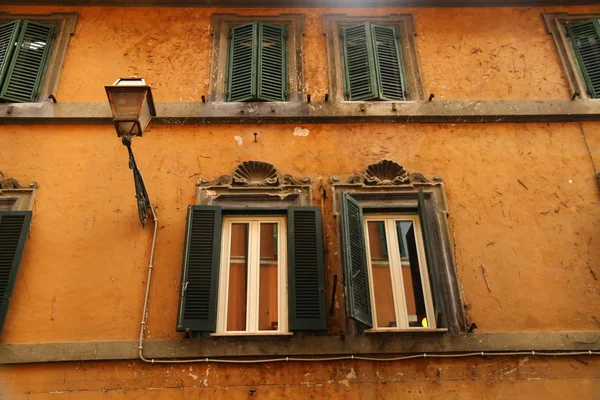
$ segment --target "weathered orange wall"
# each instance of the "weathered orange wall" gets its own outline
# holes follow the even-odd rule
[[[310,132],[307,137],[293,136],[295,125],[153,126],[143,139],[135,140],[134,147],[153,203],[157,205],[160,223],[150,309],[149,338],[179,338],[174,330],[180,274],[186,206],[195,202],[195,184],[200,177],[213,178],[232,171],[243,160],[256,159],[272,163],[284,173],[314,178],[316,195],[320,180],[361,170],[369,164],[385,158],[396,160],[411,170],[444,177],[450,212],[450,224],[456,248],[457,268],[469,317],[484,331],[571,330],[599,329],[591,317],[600,314],[599,288],[589,269],[600,260],[600,239],[598,232],[600,194],[579,124],[507,124],[431,125],[405,124],[304,125]],[[137,220],[131,174],[127,166],[126,152],[111,127],[83,126],[6,126],[0,136],[0,147],[6,150],[0,168],[25,180],[37,180],[41,185],[37,198],[31,238],[28,242],[7,320],[1,337],[5,343],[93,340],[134,339],[138,331],[151,230],[142,231]],[[338,239],[328,199],[325,218],[330,273],[340,273]],[[587,135],[598,136],[598,123],[585,123]],[[484,263],[491,287],[488,292],[480,266]],[[244,142],[239,146],[233,136],[240,136]],[[259,142],[252,141],[257,131]]]
[[[600,167],[600,122],[580,123],[472,124],[352,124],[302,125],[310,131],[307,137],[293,136],[295,125],[153,125],[143,139],[135,139],[133,147],[160,221],[147,333],[148,339],[180,338],[175,329],[186,207],[195,201],[195,184],[200,177],[212,178],[231,173],[239,162],[252,159],[273,163],[282,173],[312,177],[318,206],[320,178],[328,187],[329,176],[362,171],[366,165],[389,157],[411,170],[444,177],[458,274],[469,318],[484,332],[600,330],[592,316],[600,317],[600,287],[590,271],[600,269],[600,193],[594,174]],[[305,90],[319,100],[327,91],[325,43],[320,20],[324,12],[369,15],[397,12],[415,14],[420,64],[426,93],[434,92],[437,99],[565,99],[571,97],[558,56],[540,15],[541,11],[600,12],[600,8],[453,9],[321,9],[242,10],[165,8],[1,7],[0,11],[21,12],[79,11],[81,17],[67,54],[57,96],[60,101],[105,101],[104,86],[119,76],[142,75],[152,86],[156,101],[198,101],[207,94],[212,38],[209,34],[210,15],[215,12],[254,14],[304,13],[306,18],[305,55]],[[140,228],[126,152],[110,126],[36,126],[0,126],[0,170],[10,177],[39,182],[32,226],[0,343],[23,343],[137,339],[139,330],[152,229]],[[408,396],[412,398],[481,398],[484,392],[491,398],[590,398],[599,391],[598,361],[523,359],[413,362],[401,364],[351,363],[246,367],[204,366],[161,367],[129,363],[77,363],[0,368],[0,395],[4,384],[11,399],[126,397],[138,398],[245,397],[256,384],[260,398],[312,396],[364,398]],[[328,196],[324,215],[328,276],[340,273],[338,238]],[[344,324],[338,307],[330,329],[336,333]],[[454,378],[435,379],[437,368],[455,370]],[[481,379],[472,377],[472,366],[489,371]],[[480,268],[484,263],[490,286],[488,290]],[[523,365],[533,365],[531,372],[523,372]]]
[[[395,13],[409,13],[415,16],[418,48],[425,93],[435,93],[437,99],[568,99],[571,94],[551,36],[547,33],[541,12],[598,13],[600,7],[471,8],[327,9],[257,9],[62,7],[27,7],[3,6],[0,11],[30,13],[65,12],[77,11],[80,15],[76,33],[71,42],[56,97],[61,101],[105,101],[104,85],[112,83],[118,76],[142,75],[152,86],[156,101],[180,102],[199,101],[201,96],[208,94],[212,39],[210,35],[210,18],[213,13],[237,13],[247,15],[261,15],[287,13],[301,13],[305,15],[304,58],[306,92],[321,100],[327,91],[326,53],[321,18],[325,13],[343,13],[368,16]]]
[[[346,362],[332,362],[327,364],[301,363],[270,364],[258,366],[213,364],[171,365],[161,366],[129,362],[77,363],[46,365],[29,365],[0,369],[0,391],[9,400],[84,399],[142,399],[146,400],[165,399],[257,399],[262,400],[331,398],[337,400],[389,399],[500,400],[525,399],[562,400],[570,399],[595,400],[600,392],[599,372],[600,364],[598,357],[583,356],[578,358],[537,358],[533,357],[449,360],[415,360],[400,363]]]

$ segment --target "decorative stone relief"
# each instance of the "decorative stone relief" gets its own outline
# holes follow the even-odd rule
[[[394,185],[403,184],[408,181],[408,174],[402,165],[386,159],[385,159],[378,163],[369,165],[366,169],[364,175],[365,183],[373,185]]]
[[[301,186],[310,184],[310,179],[305,177],[298,180],[291,175],[286,174],[282,174],[271,164],[259,161],[246,161],[239,164],[232,175],[223,175],[211,182],[202,177],[197,186],[202,187],[257,188],[282,188],[288,186]]]
[[[0,170],[0,190],[19,189],[38,189],[39,186],[36,182],[32,182],[28,185],[23,185],[17,180],[13,178],[5,178],[3,173]]]
[[[415,184],[428,185],[432,185],[443,182],[441,178],[436,176],[431,179],[426,178],[423,174],[418,172],[408,173],[406,169],[400,164],[390,160],[385,159],[381,161],[367,166],[363,173],[356,173],[352,174],[342,181],[336,176],[331,177],[331,183],[336,184],[389,187],[392,186],[411,186]]]
[[[312,205],[312,187],[310,178],[295,179],[292,175],[280,173],[276,167],[269,163],[251,160],[240,163],[231,175],[222,175],[213,181],[209,181],[204,178],[200,179],[197,185],[197,194],[196,205],[218,205],[235,208],[246,207],[258,208],[262,207],[277,208],[308,205]]]

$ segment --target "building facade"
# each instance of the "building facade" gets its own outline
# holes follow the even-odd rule
[[[480,7],[380,3],[376,7],[320,2],[279,8],[266,2],[242,9],[232,1],[214,9],[199,1],[175,7],[159,2],[81,2],[64,0],[43,7],[23,0],[0,6],[0,286],[0,399],[83,398],[302,398],[595,399],[600,394],[600,103],[600,5],[509,4]],[[140,223],[128,152],[115,132],[104,86],[130,75],[144,78],[151,87],[157,114],[142,137],[133,137],[131,146],[152,205],[145,228]]]

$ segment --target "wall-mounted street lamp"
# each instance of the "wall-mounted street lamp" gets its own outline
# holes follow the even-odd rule
[[[131,138],[137,136],[142,136],[152,117],[156,115],[151,89],[142,78],[131,77],[133,78],[120,78],[112,85],[105,87],[110,107],[112,112],[114,125],[118,136],[122,138],[122,143],[127,147],[129,155],[129,167],[133,172],[139,216],[141,223],[145,227],[148,214],[151,210],[151,205],[141,173],[137,167],[131,147]]]

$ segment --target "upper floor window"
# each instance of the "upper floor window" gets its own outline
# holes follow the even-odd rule
[[[552,35],[572,91],[573,99],[577,97],[595,99],[600,97],[600,14],[578,14],[556,13],[543,13],[548,31]]]
[[[362,17],[332,14],[323,16],[323,27],[327,40],[329,83],[329,94],[331,99],[339,104],[345,101],[402,101],[423,99],[423,91],[417,56],[414,27],[413,15],[396,15],[373,17]],[[373,107],[378,103],[372,103]]]
[[[227,77],[227,101],[287,101],[287,35],[285,27],[257,22],[231,27],[229,38],[229,53]]]
[[[340,31],[341,35],[344,71],[345,100],[408,100],[408,94],[405,79],[400,38],[397,28],[393,26],[378,25],[366,22],[361,24],[348,26],[341,26]]]
[[[55,29],[52,25],[39,24],[28,20],[16,20],[0,26],[0,97],[3,101],[12,102],[34,102],[37,98],[44,75]]]
[[[56,93],[61,66],[67,49],[70,36],[74,30],[78,14],[20,15],[5,14],[0,16],[0,101],[12,103],[27,103],[41,101]]]
[[[289,14],[277,16],[244,16],[232,14],[214,14],[212,18],[211,31],[214,37],[209,92],[209,101],[236,103],[247,102],[278,102],[277,109],[286,108],[288,102],[299,102],[303,100],[304,94],[303,65],[302,54],[303,14]],[[239,104],[231,104],[226,107],[236,114],[242,112],[247,105]]]
[[[595,19],[577,23],[570,23],[566,25],[569,38],[579,66],[580,71],[586,83],[588,94],[593,98],[600,98],[600,20]]]

